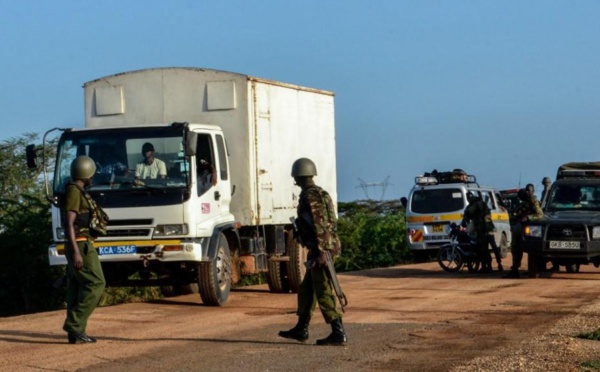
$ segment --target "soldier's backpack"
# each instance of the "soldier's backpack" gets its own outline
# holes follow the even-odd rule
[[[332,200],[330,196],[326,191],[321,188],[318,188],[322,202],[326,210],[324,222],[325,226],[322,227],[330,233],[327,241],[320,241],[319,243],[324,245],[322,246],[331,251],[333,257],[338,257],[341,253],[341,241],[340,241],[337,229],[337,220]]]
[[[104,211],[100,206],[96,204],[89,193],[83,188],[77,184],[73,183],[70,184],[77,187],[87,202],[90,207],[90,211],[89,232],[91,236],[95,238],[102,235],[102,236],[107,234],[107,227],[109,219],[108,215]]]

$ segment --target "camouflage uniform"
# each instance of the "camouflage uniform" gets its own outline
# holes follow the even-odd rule
[[[332,199],[328,193],[314,184],[313,177],[317,175],[317,169],[315,163],[308,158],[299,158],[293,163],[291,174],[297,186],[302,189],[297,210],[298,215],[295,232],[297,240],[308,248],[308,255],[307,270],[298,290],[298,306],[297,310],[298,322],[291,330],[280,331],[278,336],[303,342],[309,339],[308,327],[317,302],[325,320],[331,327],[332,333],[325,338],[316,340],[316,345],[331,345],[342,346],[346,344],[347,339],[342,321],[342,315],[336,305],[336,297],[332,288],[332,281],[326,268],[332,256],[337,256],[340,252],[340,243],[337,233],[337,221]]]
[[[480,198],[473,196],[464,212],[462,224],[465,226],[470,220],[473,224],[477,244],[476,251],[477,249],[477,254],[482,264],[482,271],[491,271],[491,256],[488,247],[488,232],[489,226],[488,222],[491,222],[490,215],[490,211],[485,202]]]
[[[74,224],[78,248],[83,259],[83,266],[81,270],[74,269],[72,263],[72,252],[70,244],[65,244],[65,254],[68,262],[67,271],[67,315],[62,329],[70,333],[81,333],[85,335],[88,318],[96,307],[105,287],[105,280],[98,255],[93,244],[93,238],[88,227],[90,223],[90,205],[75,184],[69,184],[66,189],[64,201],[62,207],[63,221],[66,221],[66,211],[74,211],[78,213]]]
[[[309,249],[308,260],[318,260],[321,250],[330,250],[334,257],[340,254],[340,246],[335,224],[335,217],[332,200],[328,193],[318,186],[311,184],[301,192],[297,212],[298,216],[297,220],[303,244]],[[322,266],[316,265],[308,270],[299,287],[298,294],[298,303],[297,316],[311,317],[317,303],[327,324],[343,316],[336,306],[336,297],[333,292],[331,281]]]
[[[520,267],[523,256],[522,237],[522,224],[524,217],[529,221],[533,221],[541,219],[543,217],[543,213],[540,202],[536,198],[535,196],[531,195],[521,202],[514,212],[516,222],[512,229],[512,239],[511,250],[513,262],[511,268],[511,273],[508,277],[518,277],[518,271]]]

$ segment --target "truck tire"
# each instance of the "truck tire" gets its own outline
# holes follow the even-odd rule
[[[499,246],[501,258],[505,258],[507,257],[509,248],[508,241],[507,237],[505,233],[502,233]]]
[[[268,264],[267,280],[270,291],[276,293],[289,293],[290,289],[289,282],[287,275],[287,262],[270,260],[269,259]]]
[[[199,293],[198,283],[189,283],[191,284],[181,285],[177,286],[178,292],[182,295],[192,294]]]
[[[166,298],[178,296],[180,294],[177,287],[173,286],[160,286],[160,290],[163,296]]]
[[[229,245],[224,234],[220,233],[216,257],[212,260],[208,262],[200,262],[198,266],[198,285],[201,298],[204,304],[210,306],[221,306],[226,303],[231,287],[231,259]]]
[[[288,267],[288,272],[289,286],[292,293],[297,293],[306,272],[306,268],[304,264],[307,261],[308,249],[295,240],[292,233],[289,233],[287,237],[286,246],[289,258]]]

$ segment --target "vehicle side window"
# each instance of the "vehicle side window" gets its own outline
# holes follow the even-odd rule
[[[213,184],[214,165],[213,144],[210,135],[200,134],[198,138],[196,154],[197,194],[201,195],[211,188]]]
[[[499,193],[496,193],[494,194],[499,206],[506,208],[506,206],[502,197]]]
[[[221,180],[227,180],[228,178],[227,163],[227,159],[224,138],[220,135],[216,136],[217,143],[217,147],[219,162],[219,172]]]
[[[490,191],[487,191],[483,192],[484,196],[483,199],[486,203],[488,207],[490,210],[494,210],[496,209],[496,205],[495,200],[493,194],[494,193]]]

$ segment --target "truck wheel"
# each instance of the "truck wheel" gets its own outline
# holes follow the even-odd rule
[[[451,245],[441,246],[438,252],[437,259],[438,263],[442,269],[448,272],[456,272],[460,271],[463,266],[463,258],[459,251],[454,249]]]
[[[297,293],[306,272],[306,268],[304,264],[307,261],[308,249],[295,240],[292,233],[289,233],[287,237],[286,246],[289,258],[288,267],[288,272],[289,286],[292,293]]]
[[[189,283],[191,284],[181,285],[177,286],[178,292],[182,295],[192,294],[199,293],[198,283]]]
[[[501,258],[506,258],[508,254],[509,247],[508,242],[508,240],[505,233],[502,233],[500,241],[500,246],[499,244]]]
[[[267,278],[269,289],[270,291],[276,293],[288,293],[290,290],[289,281],[287,275],[287,263],[282,261],[268,260],[268,267]]]
[[[231,260],[229,246],[226,238],[224,234],[220,234],[216,257],[212,260],[208,262],[200,262],[198,266],[198,285],[201,298],[204,304],[210,306],[220,306],[226,304],[231,287]]]
[[[179,295],[179,293],[176,287],[174,286],[160,286],[160,290],[163,296],[167,298],[172,297],[174,297]]]

